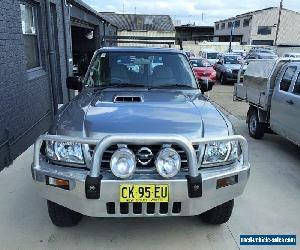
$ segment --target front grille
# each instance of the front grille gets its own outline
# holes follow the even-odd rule
[[[154,170],[155,168],[155,159],[157,156],[160,150],[162,149],[163,145],[159,144],[155,145],[128,145],[127,147],[136,155],[139,150],[144,147],[145,147],[149,148],[154,156],[152,160],[146,165],[142,165],[137,160],[137,171],[142,170]],[[110,170],[110,160],[114,152],[118,149],[118,145],[113,145],[106,149],[102,157],[101,168],[104,170]],[[175,145],[171,145],[171,147],[177,151],[181,158],[181,171],[188,171],[188,164],[187,155],[183,149],[179,146]],[[199,145],[195,144],[193,146],[196,152],[197,156],[199,156]],[[90,149],[89,151],[92,158],[94,151],[95,147],[96,146],[90,145]]]
[[[125,215],[129,214],[140,215],[145,214],[152,215],[156,214],[165,215],[170,213],[175,214],[180,214],[181,212],[181,202],[176,202],[170,203],[172,202],[154,203],[123,203],[107,202],[106,205],[107,214],[111,215],[118,214]]]
[[[238,75],[239,70],[232,70],[232,72],[234,75]]]

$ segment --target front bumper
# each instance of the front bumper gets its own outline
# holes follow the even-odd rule
[[[238,80],[239,76],[239,74],[235,72],[233,74],[233,72],[231,73],[229,72],[225,72],[223,73],[226,80],[227,81],[233,82],[234,80],[234,82]],[[242,74],[240,77],[240,81],[243,81],[244,76]]]
[[[227,81],[236,81],[238,79],[238,75],[233,73],[227,72],[225,72],[223,73],[226,80]]]
[[[247,145],[244,138],[240,136],[226,137],[227,141],[233,138],[240,141],[242,147],[243,155],[241,161],[222,167],[209,168],[198,170],[198,164],[191,166],[196,162],[189,157],[195,157],[195,154],[188,154],[189,158],[189,171],[188,176],[195,178],[201,176],[201,183],[202,193],[200,197],[191,198],[188,187],[189,183],[186,173],[180,173],[175,177],[170,179],[166,179],[156,174],[143,174],[137,173],[131,179],[121,180],[116,178],[109,172],[101,173],[100,168],[95,170],[95,160],[90,170],[77,169],[50,164],[40,159],[39,152],[40,141],[53,139],[56,136],[44,136],[39,139],[35,146],[35,159],[32,165],[32,176],[41,196],[54,202],[85,215],[95,217],[130,217],[153,216],[188,216],[197,215],[241,195],[245,187],[249,177],[250,168],[247,153]],[[119,188],[120,184],[169,184],[169,201],[167,206],[167,210],[162,212],[160,203],[155,203],[155,208],[153,212],[148,213],[147,208],[148,203],[141,203],[141,212],[137,213],[134,210],[134,204],[129,202],[127,214],[122,211],[122,203],[119,202]],[[100,186],[100,197],[96,199],[86,199],[86,191],[87,177],[91,176],[96,177],[102,173],[102,178]],[[68,191],[54,186],[47,185],[48,176],[69,181],[70,187]],[[225,177],[230,177],[235,176],[237,180],[236,184],[217,189],[217,181]],[[102,141],[102,143],[97,143],[97,149],[94,156],[101,152],[99,145],[107,143]],[[174,205],[180,203],[181,208],[179,212],[174,212]],[[115,210],[113,214],[108,208],[108,204],[114,204]],[[116,137],[116,140],[111,140],[107,145],[116,141],[120,141],[120,137]],[[212,141],[221,140],[226,138],[220,138],[218,139],[209,139]],[[179,141],[184,144],[187,142],[181,138]],[[207,142],[208,140],[201,139],[201,142]],[[144,140],[145,144],[149,140]]]
[[[215,76],[213,77],[205,77],[201,76],[196,78],[198,79],[196,80],[200,81],[204,83],[204,82],[215,83],[216,81],[216,77]]]

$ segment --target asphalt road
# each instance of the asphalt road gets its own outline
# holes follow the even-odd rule
[[[28,150],[14,162],[13,166],[0,173],[0,216],[0,249],[173,249],[248,249],[248,248],[239,246],[239,234],[295,234],[300,238],[300,149],[282,138],[274,135],[266,135],[263,140],[255,140],[249,137],[244,119],[247,109],[247,104],[232,103],[232,86],[217,86],[210,94],[211,98],[216,101],[229,112],[229,116],[236,128],[237,133],[241,134],[247,138],[250,147],[251,175],[249,182],[244,194],[235,200],[235,206],[232,217],[227,224],[220,226],[213,226],[202,223],[197,217],[131,219],[85,218],[77,227],[60,229],[52,225],[48,217],[45,201],[38,196],[31,179],[30,168],[33,154],[32,147]],[[277,249],[272,247],[259,248],[248,247],[252,249]],[[286,249],[283,247],[278,247],[278,249]]]

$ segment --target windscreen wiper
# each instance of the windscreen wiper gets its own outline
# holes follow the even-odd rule
[[[149,90],[154,89],[162,89],[175,88],[179,88],[194,89],[198,89],[196,88],[195,88],[189,85],[183,84],[162,84],[164,85],[159,85],[150,87]]]
[[[96,89],[97,90],[103,90],[109,88],[126,88],[135,87],[133,88],[138,87],[142,87],[147,88],[147,86],[140,84],[131,84],[125,83],[123,84],[106,84],[101,86],[97,86]]]

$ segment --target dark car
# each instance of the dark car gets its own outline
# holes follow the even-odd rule
[[[239,70],[241,69],[241,65],[242,59],[239,55],[230,53],[229,53],[222,55],[219,60],[215,65],[216,75],[217,79],[220,80],[220,84],[225,84],[229,82],[233,82],[237,81],[238,77]],[[241,72],[243,73],[245,69]]]
[[[189,59],[190,58],[195,57],[195,54],[191,51],[185,51],[185,53]]]

